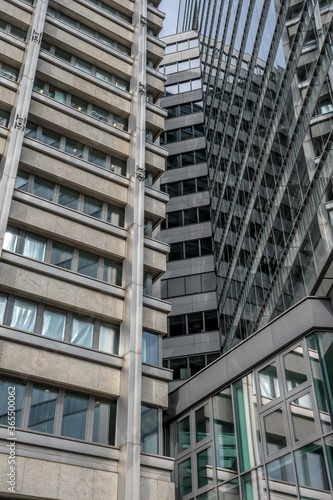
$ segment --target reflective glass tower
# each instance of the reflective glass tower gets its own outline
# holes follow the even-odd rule
[[[204,104],[216,272],[218,277],[218,303],[223,339],[223,351],[227,350],[307,295],[326,295],[331,288],[332,228],[327,210],[332,199],[332,79],[332,1],[226,0],[215,1],[181,0],[178,30],[197,29],[201,37],[202,68],[204,81]]]

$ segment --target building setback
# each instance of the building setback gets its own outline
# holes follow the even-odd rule
[[[162,410],[167,407],[167,383],[172,377],[170,370],[161,367],[161,338],[166,334],[169,303],[151,296],[152,283],[165,269],[168,246],[152,238],[152,231],[164,218],[167,196],[153,186],[164,170],[167,151],[152,142],[163,130],[165,113],[156,103],[163,91],[165,78],[157,68],[162,59],[164,44],[157,38],[164,16],[158,9],[159,0],[105,0],[34,1],[2,0],[0,4],[0,256],[0,495],[6,498],[108,499],[174,498],[174,485],[169,481],[174,460],[162,457]],[[15,469],[10,469],[8,439],[15,442]],[[7,416],[9,395],[15,398],[15,423]],[[8,423],[15,425],[14,438],[8,429]]]
[[[170,244],[167,269],[161,280],[161,297],[171,302],[172,311],[168,319],[168,334],[163,340],[163,364],[174,371],[174,382],[169,383],[169,390],[196,373],[219,356],[221,348],[221,338],[218,327],[216,293],[216,282],[214,266],[208,183],[208,172],[206,160],[206,144],[204,130],[204,118],[202,106],[202,83],[198,32],[190,31],[161,39],[166,43],[165,54],[160,70],[167,75],[165,94],[160,103],[168,112],[164,133],[160,136],[160,142],[169,152],[166,169],[160,180],[162,190],[170,195],[166,219],[162,224],[158,238]]]
[[[332,6],[330,1],[228,1],[181,0],[178,31],[196,28],[200,34],[203,81],[203,104],[206,128],[207,151],[219,312],[224,352],[307,295],[327,295],[332,285],[332,227],[327,209],[332,199],[332,114],[333,110],[332,89],[333,80],[332,63]]]

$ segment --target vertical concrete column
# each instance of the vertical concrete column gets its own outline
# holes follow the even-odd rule
[[[128,192],[127,217],[128,238],[124,271],[126,283],[126,294],[124,304],[124,317],[122,331],[122,353],[124,358],[121,381],[121,388],[118,406],[118,442],[120,449],[118,495],[118,500],[140,500],[140,450],[141,428],[141,383],[142,361],[142,341],[143,279],[144,227],[144,200],[146,93],[147,0],[137,0],[133,20],[135,27],[135,33],[132,53],[134,57],[134,62],[131,86],[133,98],[130,125],[132,133],[129,164],[128,165],[130,184]]]
[[[18,88],[11,116],[11,124],[8,137],[0,167],[2,174],[0,182],[0,258],[2,250],[3,243],[15,182],[18,167],[21,154],[25,126],[30,106],[31,96],[38,60],[41,40],[45,22],[48,0],[36,0],[31,23],[29,30],[25,52],[19,78]]]

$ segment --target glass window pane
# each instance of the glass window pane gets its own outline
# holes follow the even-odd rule
[[[318,333],[317,335],[320,357],[322,364],[322,369],[329,402],[332,409],[333,405],[333,343],[333,337],[332,333],[327,332],[323,333]]]
[[[15,68],[3,63],[0,70],[0,75],[4,77],[12,80],[17,81],[19,71]]]
[[[175,261],[176,260],[183,259],[183,244],[181,243],[175,243],[170,245],[169,262]]]
[[[113,115],[112,124],[113,126],[121,129],[122,130],[127,131],[128,129],[128,119],[126,119],[116,115]]]
[[[180,42],[178,44],[178,52],[184,50],[188,49],[188,40]]]
[[[4,317],[7,301],[7,295],[0,293],[0,324],[3,324]]]
[[[15,189],[18,189],[24,191],[28,191],[29,179],[30,176],[29,173],[22,170],[18,169],[17,176],[15,182]]]
[[[170,359],[170,369],[174,371],[173,376],[174,380],[184,380],[188,378],[189,378],[189,372],[187,366],[187,358],[172,358],[174,359]]]
[[[35,323],[36,319],[37,311],[37,305],[22,299],[16,298],[14,301],[13,309],[10,324],[11,327],[15,328],[29,332],[34,332]]]
[[[98,269],[99,257],[93,254],[80,250],[79,252],[78,267],[77,272],[93,278],[97,278],[98,274]]]
[[[299,346],[292,351],[284,356],[284,365],[288,391],[293,389],[301,384],[307,380],[305,362],[303,354],[303,350],[302,346]]]
[[[200,275],[185,276],[186,290],[186,294],[193,294],[203,292],[201,282]]]
[[[58,47],[55,47],[55,51],[54,52],[56,57],[57,57],[65,61],[70,63],[72,58],[72,56],[69,52],[62,49]]]
[[[115,444],[116,418],[117,402],[108,402],[96,400],[94,406],[93,434],[93,441],[104,444],[114,446]]]
[[[257,399],[252,372],[250,374],[238,381],[234,385],[234,395],[237,431],[237,437],[239,452],[240,462],[239,466],[241,471],[245,471],[259,464],[261,457],[261,438],[260,434],[257,410]]]
[[[217,330],[218,328],[218,324],[217,315],[216,311],[208,311],[204,313],[205,321],[205,331],[210,331]]]
[[[107,72],[100,69],[96,69],[96,77],[101,80],[106,82],[111,83],[111,75]]]
[[[36,139],[37,135],[37,132],[38,128],[37,124],[27,121],[24,133],[25,137],[30,137],[28,138]]]
[[[37,260],[44,261],[46,248],[46,244],[47,240],[45,238],[30,234],[31,233],[26,233],[24,240],[23,255],[30,258]]]
[[[179,139],[179,131],[177,130],[171,130],[166,132],[166,141],[167,145],[169,143],[177,142]]]
[[[180,211],[174,211],[176,212],[171,212],[167,215],[168,223],[168,228],[178,227],[182,225],[182,212]]]
[[[182,167],[189,166],[194,164],[194,152],[186,152],[181,155],[182,161]]]
[[[333,336],[330,334],[323,333],[323,334],[320,333],[315,336],[313,335],[307,338],[309,357],[314,381],[314,385],[317,401],[322,429],[325,434],[332,430],[332,426],[329,408],[328,397],[332,402],[332,393],[333,381],[326,386],[327,382],[324,378],[322,368],[323,366],[325,375],[330,373],[330,370],[326,369],[332,365],[332,360],[330,360],[330,347]],[[316,340],[322,336],[327,336],[328,345],[325,351],[327,351],[329,364],[328,366],[325,357],[322,357],[323,363],[320,362],[321,357],[318,350]]]
[[[184,195],[193,193],[196,191],[195,180],[196,179],[189,179],[183,181],[183,193]],[[184,155],[183,156],[184,158]]]
[[[267,453],[270,454],[274,453],[287,446],[286,436],[285,431],[284,425],[282,408],[279,408],[265,417],[264,416],[264,421],[265,433],[266,441]]]
[[[32,190],[32,194],[33,194],[42,198],[52,201],[55,185],[54,183],[45,179],[35,176]]]
[[[65,151],[67,153],[75,156],[79,158],[83,158],[84,149],[84,145],[81,143],[72,139],[68,138],[66,138]]]
[[[79,193],[76,191],[66,187],[62,186],[60,188],[58,203],[74,210],[78,210],[79,197]]]
[[[218,488],[218,499],[221,500],[238,500],[242,497],[240,497],[240,492],[238,479],[229,482],[222,485]]]
[[[329,491],[329,485],[327,475],[325,462],[321,445],[317,443],[313,443],[295,452],[296,470],[302,498],[314,498],[308,488],[318,490]],[[322,498],[328,499],[325,494]]]
[[[190,426],[190,420],[188,416],[177,423],[177,439],[178,453],[180,453],[186,449],[190,447],[191,443]]]
[[[123,208],[120,208],[109,204],[108,206],[107,213],[107,222],[122,227],[124,227],[125,212]]]
[[[65,393],[64,404],[61,435],[72,438],[81,439],[85,439],[85,435],[86,423],[88,407],[88,398],[84,396]]]
[[[95,35],[95,30],[94,30],[89,27],[85,25],[80,24],[79,29],[79,30],[87,35],[93,37],[94,39]]]
[[[103,202],[89,196],[85,195],[84,200],[83,208],[83,212],[86,214],[100,219],[102,216]]]
[[[42,142],[53,147],[58,149],[60,148],[61,134],[52,131],[48,129],[43,128],[42,131],[41,138],[41,142]]]
[[[154,454],[158,454],[158,409],[141,405],[141,452],[149,453]]]
[[[210,220],[210,210],[209,206],[205,206],[203,207],[199,207],[199,222],[206,222]]]
[[[185,242],[185,257],[186,259],[196,257],[200,256],[199,255],[199,242],[198,240],[195,240],[191,241]]]
[[[232,405],[231,390],[230,388],[226,388],[217,395],[213,397],[213,415],[216,450],[216,455],[217,477],[218,482],[222,482],[230,478],[230,472],[237,472],[237,464],[236,443],[234,422]]]
[[[166,74],[170,74],[176,72],[177,72],[177,63],[173,64],[170,64],[165,66],[165,72]]]
[[[172,155],[167,158],[167,169],[179,168],[180,164],[180,155]]]
[[[278,378],[277,373],[276,364],[275,362],[270,365],[259,371],[259,376],[260,386],[261,398],[262,406],[270,402],[274,399],[280,397],[280,391]]]
[[[187,82],[180,83],[179,86],[179,93],[181,93],[186,92],[191,90],[191,82],[189,81],[185,81]]]
[[[15,228],[11,226],[8,226],[5,233],[4,238],[3,249],[7,250],[8,251],[14,252],[16,251],[16,247],[19,235],[19,229]]]
[[[208,178],[205,176],[197,178],[197,188],[198,192],[205,191],[209,190],[208,189]]]
[[[51,264],[66,269],[71,270],[73,261],[74,254],[74,250],[71,246],[57,242],[53,242],[52,247],[51,260]]]
[[[71,343],[91,348],[92,346],[93,335],[94,327],[94,322],[88,319],[76,317],[73,318],[71,337]]]
[[[54,422],[58,395],[58,391],[42,387],[37,386],[33,388],[32,396],[29,419],[28,428],[39,432],[54,433]]]
[[[122,264],[112,260],[104,258],[103,280],[118,286],[122,286]]]
[[[159,335],[144,331],[143,330],[142,339],[142,362],[153,365],[159,365]]]
[[[10,113],[2,109],[0,109],[0,126],[7,127],[8,127]]]
[[[301,396],[294,400],[290,404],[290,408],[292,419],[293,424],[295,441],[298,441],[312,435],[316,432],[316,428],[315,424],[314,413],[312,405],[311,395],[308,393],[302,396]]]
[[[94,105],[92,109],[92,116],[98,119],[99,120],[106,122],[108,122],[109,118],[109,114],[107,111],[100,108]]]
[[[210,436],[210,426],[209,407],[210,406],[206,405],[201,408],[195,412],[196,438],[196,442],[198,442]]]
[[[119,344],[120,336],[119,327],[113,325],[101,323],[100,328],[99,346],[99,350],[113,354],[119,355]]]
[[[192,90],[199,89],[201,89],[201,80],[199,79],[195,80],[192,80],[191,85],[192,83]]]
[[[196,163],[201,163],[206,162],[206,152],[203,148],[203,150],[199,150],[195,151]]]
[[[0,379],[0,425],[7,425],[15,427],[20,427],[22,410],[25,393],[25,386],[22,381],[1,376]],[[15,423],[8,415],[8,411],[15,411]],[[14,403],[12,408],[11,404],[9,409],[9,403]]]
[[[185,315],[181,315],[179,316],[174,316],[169,317],[169,333],[170,337],[182,335],[186,335],[186,326]]]
[[[190,127],[182,128],[181,131],[181,140],[185,140],[193,138],[193,129],[190,125]]]
[[[183,462],[178,465],[178,475],[179,489],[179,493],[180,497],[184,496],[192,492],[192,478],[191,459],[189,458]]]
[[[242,496],[247,499],[247,498],[252,499],[258,499],[265,498],[264,492],[266,489],[265,479],[263,477],[261,468],[250,472],[242,476]]]
[[[93,148],[89,148],[88,161],[98,166],[105,168],[106,164],[106,154]]]
[[[86,113],[88,112],[88,102],[76,96],[73,96],[72,94],[70,104],[71,106],[79,111]]]
[[[204,136],[204,129],[203,125],[195,125],[194,128],[194,137],[200,137]]]
[[[43,321],[41,335],[53,338],[59,340],[64,340],[64,335],[66,320],[66,313],[60,311],[55,309],[45,308],[43,314]]]
[[[296,485],[296,481],[294,472],[293,463],[291,455],[286,456],[278,459],[268,464],[267,469],[268,482],[269,486],[270,500],[290,500],[297,499]]]
[[[67,94],[66,92],[59,89],[51,85],[49,85],[49,89],[47,95],[52,98],[64,104],[66,104]]]
[[[205,238],[200,240],[201,256],[210,255],[213,253],[212,243],[212,239],[209,237],[210,238]]]
[[[199,372],[200,370],[204,368],[206,364],[205,361],[205,356],[203,355],[200,355],[196,356],[190,356],[189,359],[189,372],[190,370],[189,376],[192,376]]]
[[[192,313],[187,315],[188,319],[188,332],[189,334],[194,333],[200,333],[204,331],[203,326],[203,317],[201,312],[199,313]]]
[[[174,183],[170,183],[167,185],[168,193],[172,199],[173,196],[174,197],[180,196],[182,194],[181,189],[181,182],[172,182]]]
[[[211,454],[211,448],[208,448],[197,454],[197,461],[198,483],[198,488],[205,486],[213,481],[212,467]]]
[[[116,77],[116,81],[115,83],[117,88],[119,88],[125,91],[129,91],[129,83],[126,81],[118,77]]]
[[[98,34],[98,37],[99,41],[100,41],[106,45],[108,45],[110,47],[114,47],[114,41],[108,37],[104,35],[100,34]],[[94,36],[93,34],[92,36]]]
[[[127,162],[118,158],[112,157],[111,160],[110,170],[116,174],[126,176]]]
[[[193,224],[198,222],[197,209],[198,208],[192,208],[184,210],[184,225],[188,225]]]
[[[92,74],[92,65],[89,63],[81,59],[77,58],[76,57],[75,65],[77,68],[89,74]]]
[[[192,113],[192,108],[191,103],[186,104],[180,105],[180,116],[184,116],[188,115]]]

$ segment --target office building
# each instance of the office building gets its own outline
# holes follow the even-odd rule
[[[164,97],[160,99],[161,106],[169,112],[165,124],[165,131],[160,138],[160,142],[169,152],[165,172],[160,179],[160,188],[169,195],[166,218],[157,237],[170,245],[170,250],[166,272],[161,279],[161,297],[171,302],[172,310],[168,318],[168,333],[163,340],[163,365],[173,370],[174,379],[169,385],[169,390],[196,373],[220,355],[221,339],[218,328],[216,293],[216,282],[214,266],[208,183],[208,173],[206,159],[206,145],[202,104],[202,85],[199,40],[197,32],[190,31],[162,38],[166,45],[164,58],[160,70],[167,78]]]
[[[167,422],[169,453],[176,458],[175,467],[176,498],[203,500],[237,500],[244,499],[271,500],[310,499],[331,500],[333,493],[333,405],[332,389],[333,385],[333,317],[332,298],[313,297],[304,299],[221,357],[170,394]]]
[[[197,29],[200,35],[203,82],[203,106],[206,126],[207,152],[219,313],[223,353],[309,294],[327,295],[332,285],[332,229],[326,205],[332,201],[332,82],[332,2],[327,0],[309,1],[211,1],[181,0],[178,31]]]
[[[174,461],[163,456],[162,410],[167,407],[167,385],[173,374],[162,367],[161,341],[167,330],[168,303],[152,296],[152,282],[165,271],[169,246],[152,238],[152,231],[164,219],[167,196],[154,187],[155,182],[165,169],[166,150],[153,142],[163,130],[166,113],[156,103],[163,91],[165,77],[157,69],[163,57],[164,44],[157,38],[165,16],[158,10],[159,0],[102,0],[35,1],[2,0],[0,6],[0,289],[0,498],[131,500],[138,499],[173,499],[174,486],[170,479]]]

